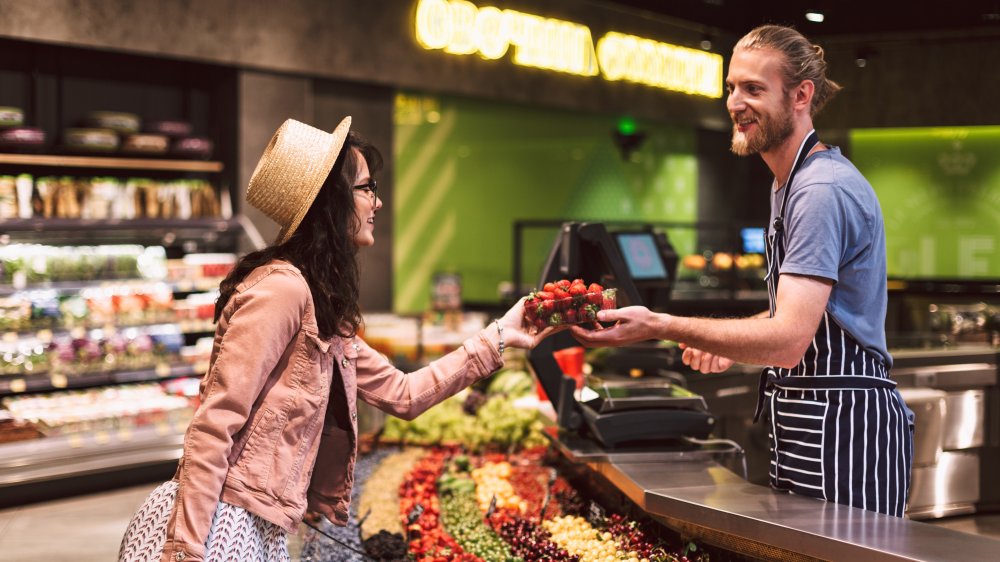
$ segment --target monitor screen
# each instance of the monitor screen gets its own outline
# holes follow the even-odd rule
[[[741,233],[743,253],[765,253],[764,229],[759,227],[742,228]]]
[[[636,280],[666,280],[668,276],[667,271],[652,233],[644,232],[642,233],[617,233],[616,238],[630,274]]]

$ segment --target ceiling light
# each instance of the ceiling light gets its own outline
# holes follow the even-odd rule
[[[814,11],[806,11],[805,17],[808,21],[817,23],[821,23],[824,21],[825,17],[822,12]]]

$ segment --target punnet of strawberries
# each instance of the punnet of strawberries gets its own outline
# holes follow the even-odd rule
[[[533,291],[524,302],[524,314],[527,322],[541,329],[545,327],[596,322],[598,311],[616,308],[616,289],[612,288],[606,289],[597,283],[585,284],[582,279],[569,280],[563,279],[558,281],[546,283],[541,290]]]

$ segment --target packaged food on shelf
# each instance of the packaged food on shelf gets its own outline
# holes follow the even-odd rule
[[[45,147],[47,139],[47,134],[43,129],[36,127],[31,127],[19,126],[0,130],[0,149],[16,152],[35,152]]]
[[[87,113],[83,121],[85,125],[92,127],[112,130],[117,133],[126,134],[136,133],[140,130],[141,120],[137,114],[126,112],[102,110],[95,110]]]
[[[187,137],[175,140],[172,145],[170,151],[175,156],[184,158],[207,159],[211,157],[214,149],[214,142],[210,139],[202,137]]]
[[[24,288],[28,285],[52,282],[139,279],[162,279],[166,274],[166,250],[161,246],[119,245],[83,246],[51,246],[35,244],[13,244],[0,247],[0,283],[13,285],[17,289]]]
[[[36,439],[42,436],[36,425],[29,421],[18,419],[13,416],[9,411],[0,409],[0,443],[6,443]]]
[[[17,197],[16,180],[15,176],[5,175],[0,176],[0,220],[10,219],[18,217],[18,204]]]
[[[145,121],[143,124],[143,130],[148,133],[163,135],[170,137],[184,137],[191,134],[193,127],[190,122],[175,120],[156,120],[152,121]]]
[[[0,128],[18,127],[22,125],[24,121],[24,112],[22,108],[10,106],[0,106]]]
[[[130,385],[120,385],[84,390],[25,396],[6,397],[2,403],[14,418],[33,422],[45,436],[51,436],[131,429],[158,424],[166,424],[183,429],[194,414],[191,400],[187,397],[168,394],[162,385],[155,383]]]
[[[116,151],[119,147],[120,141],[118,133],[114,130],[107,128],[66,128],[63,133],[63,143],[66,149],[73,152],[96,153],[110,153]]]
[[[164,154],[168,151],[169,145],[169,138],[165,135],[160,134],[138,133],[134,133],[124,137],[121,144],[121,152],[126,153],[152,155],[159,155]]]

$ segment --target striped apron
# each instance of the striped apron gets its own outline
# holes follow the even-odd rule
[[[912,416],[891,380],[884,361],[879,354],[867,351],[826,310],[815,335],[800,363],[792,368],[766,367],[761,374],[756,419],[765,411],[770,445],[770,483],[773,488],[900,517],[904,515],[911,474],[912,442]],[[784,257],[784,216],[794,175],[818,140],[813,130],[803,142],[787,182],[773,234],[766,233],[767,280],[770,316],[774,317],[780,266]]]

